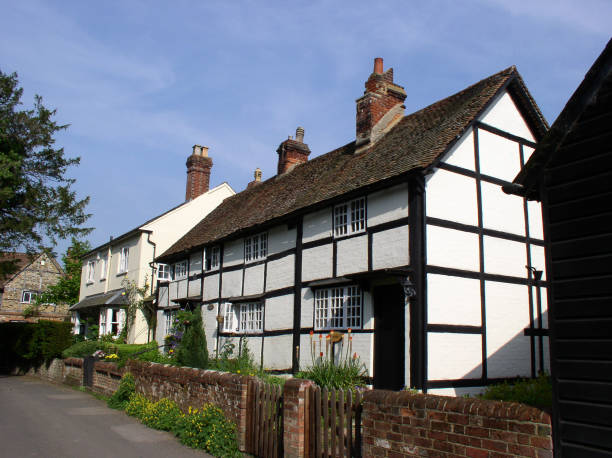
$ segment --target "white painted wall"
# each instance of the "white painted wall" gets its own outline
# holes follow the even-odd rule
[[[390,267],[404,266],[409,264],[409,230],[407,225],[384,231],[374,233],[372,236],[372,265],[373,269],[392,268]]]
[[[293,343],[291,334],[286,335],[266,337],[264,345],[264,369],[290,369],[292,365]]]
[[[264,330],[270,330],[287,329],[289,330],[293,328],[293,294],[290,294],[282,296],[267,298],[265,302],[265,317]],[[304,322],[303,326],[307,326]]]
[[[495,100],[480,117],[481,121],[492,126],[531,141],[535,141],[534,137],[525,122],[508,92],[504,90]]]
[[[290,255],[277,260],[267,262],[266,287],[266,291],[272,291],[274,290],[292,286],[294,281],[295,261],[295,255]]]
[[[223,249],[223,266],[228,267],[244,263],[244,242],[242,238],[241,239],[233,240],[225,243]]]
[[[523,200],[513,195],[509,195],[503,192],[502,188],[498,185],[486,182],[481,182],[483,215],[483,227],[489,229],[512,233],[523,236],[526,235],[525,228],[525,221]]]
[[[264,271],[265,267],[263,263],[258,265],[246,267],[244,273],[244,295],[251,295],[256,294],[263,293],[264,289]]]
[[[485,281],[487,338],[488,376],[492,378],[497,377],[511,377],[530,374],[530,338],[523,335],[523,330],[529,326],[528,288],[523,285],[506,284],[499,282]]]
[[[332,234],[332,210],[330,206],[321,210],[305,215],[303,219],[303,243],[309,242],[331,236]]]
[[[541,203],[534,201],[528,201],[528,220],[530,237],[538,239],[543,240],[544,237],[543,232],[543,224],[541,208]]]
[[[476,234],[430,225],[426,225],[427,237],[427,263],[431,265],[475,271],[479,271],[479,248],[478,235]]]
[[[479,280],[475,279],[433,274],[427,274],[427,283],[428,324],[447,324],[481,326],[481,305],[480,284]]]
[[[428,333],[427,337],[428,341],[428,378],[431,380],[438,380],[468,378],[477,378],[482,376],[482,351],[481,336],[473,334],[435,333]]]
[[[226,298],[229,297],[235,297],[242,296],[242,269],[233,271],[223,272],[222,287],[222,292],[221,296]]]
[[[331,278],[333,274],[333,247],[331,243],[328,244],[303,250],[302,259],[302,281],[309,281],[326,278]]]
[[[437,170],[429,179],[427,183],[426,202],[426,210],[427,216],[434,217],[470,225],[477,226],[478,222],[476,182],[473,178],[468,177],[452,172],[444,170]]]
[[[365,235],[338,240],[337,245],[337,276],[353,273],[367,271],[367,247],[368,243],[367,239],[367,235]]]
[[[469,129],[449,151],[442,160],[448,164],[464,168],[471,171],[475,171],[474,137],[472,129]]]
[[[543,271],[542,280],[546,280],[545,255],[545,251],[544,247],[531,244],[530,247],[531,261],[531,265],[537,269]]]
[[[186,298],[187,297],[197,297],[201,295],[201,286],[202,284],[200,279],[195,279],[197,280],[192,280],[188,282],[188,289]]]
[[[296,236],[296,228],[288,229],[286,224],[268,229],[268,255],[270,255],[285,251],[290,249],[295,248]]]
[[[520,159],[519,144],[513,141],[487,131],[480,129],[478,134],[479,138],[479,147],[480,173],[502,179],[511,183],[520,170],[521,166]]]
[[[219,297],[219,273],[207,276],[204,277],[204,281],[203,300],[205,301],[215,299]]]
[[[516,277],[527,278],[527,270],[525,266],[527,265],[526,248],[524,243],[517,242],[488,236],[484,236],[484,265],[486,273],[507,275]]]
[[[367,227],[371,227],[388,222],[403,218],[408,216],[408,188],[405,183],[367,195]]]

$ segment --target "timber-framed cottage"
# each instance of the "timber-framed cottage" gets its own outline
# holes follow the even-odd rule
[[[505,194],[500,187],[511,182],[549,127],[516,69],[511,67],[412,114],[404,115],[406,90],[394,82],[393,68],[385,71],[379,57],[356,105],[356,140],[330,152],[311,159],[302,128],[278,146],[278,175],[262,182],[259,173],[244,191],[228,198],[156,260],[161,263],[186,265],[185,275],[160,286],[158,336],[170,331],[175,308],[201,304],[209,350],[219,350],[228,339],[244,338],[256,360],[266,369],[296,371],[311,364],[311,340],[334,330],[343,334],[351,328],[352,346],[366,366],[376,388],[400,389],[407,386],[451,395],[515,376],[533,376],[546,367],[547,342],[535,338],[535,322],[546,317],[546,284],[545,267],[540,204]]]

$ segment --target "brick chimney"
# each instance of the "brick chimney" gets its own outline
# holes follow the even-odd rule
[[[194,145],[192,154],[188,158],[186,164],[187,168],[186,201],[192,200],[209,190],[209,184],[211,168],[213,164],[212,159],[208,155],[208,147],[198,145]]]
[[[261,183],[262,176],[262,172],[260,168],[256,168],[254,172],[254,180],[248,183],[247,185],[247,189],[252,187]]]
[[[356,101],[356,152],[363,150],[375,142],[404,116],[405,107],[403,103],[406,97],[406,93],[403,87],[393,83],[393,68],[383,72],[383,58],[377,57],[374,61],[374,70],[365,83],[364,95]]]
[[[311,152],[307,144],[303,143],[304,135],[304,130],[301,126],[296,129],[295,141],[290,135],[288,139],[281,143],[277,150],[279,155],[277,173],[279,175],[287,172],[297,165],[308,161],[308,157]]]

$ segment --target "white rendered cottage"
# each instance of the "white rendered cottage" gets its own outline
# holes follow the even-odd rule
[[[534,376],[547,366],[547,339],[534,323],[546,319],[543,235],[539,204],[505,194],[500,187],[512,181],[548,126],[514,66],[410,115],[404,115],[405,89],[393,83],[393,69],[384,71],[379,57],[357,103],[356,141],[310,160],[302,129],[279,146],[278,174],[263,182],[253,181],[247,189],[227,199],[160,257],[159,261],[181,266],[183,275],[159,290],[159,307],[166,307],[167,321],[160,320],[158,334],[169,332],[173,310],[186,303],[201,304],[209,350],[219,349],[227,339],[245,338],[252,353],[265,369],[295,371],[311,364],[311,330],[315,339],[331,330],[352,331],[354,349],[366,365],[375,387],[397,389],[407,386],[450,395],[516,376]]]
[[[99,335],[111,334],[119,336],[125,323],[125,310],[126,300],[123,281],[127,278],[139,287],[150,284],[152,294],[158,279],[170,278],[171,273],[167,265],[155,265],[154,260],[156,255],[166,250],[190,229],[224,200],[236,192],[225,182],[209,190],[209,183],[212,160],[207,154],[208,148],[196,145],[187,161],[187,173],[186,202],[162,214],[92,250],[83,257],[83,262],[79,302],[71,307],[74,334],[86,333],[87,317],[99,326]],[[138,311],[135,324],[127,337],[128,343],[145,343],[156,337],[153,330],[149,330],[143,315]]]

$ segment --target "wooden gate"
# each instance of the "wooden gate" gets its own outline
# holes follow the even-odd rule
[[[258,457],[283,457],[283,446],[282,389],[279,385],[267,384],[260,380],[253,379],[249,381],[247,398],[249,402],[247,414],[247,425],[246,444],[247,452]]]
[[[361,393],[357,392],[328,389],[316,386],[310,388],[310,410],[309,414],[310,422],[310,456],[318,458],[323,457],[361,457],[361,414],[362,406]]]

